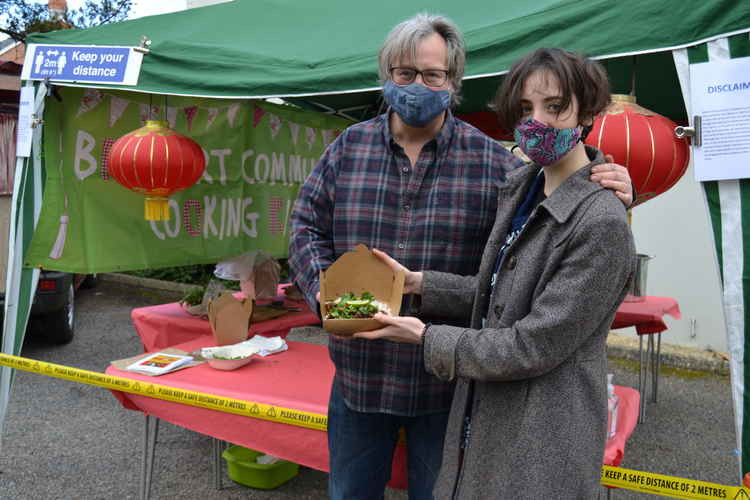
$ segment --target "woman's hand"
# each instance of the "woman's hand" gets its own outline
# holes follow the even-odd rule
[[[425,325],[422,321],[415,317],[397,316],[392,316],[381,313],[377,313],[373,318],[386,326],[372,331],[354,333],[353,338],[374,339],[384,339],[393,341],[406,343],[421,344],[423,332]]]
[[[421,272],[413,272],[409,270],[387,254],[377,249],[372,249],[373,254],[390,267],[394,273],[398,273],[400,271],[404,271],[405,275],[404,290],[402,291],[406,294],[421,294],[422,286],[422,278],[423,276]]]
[[[628,170],[623,166],[613,163],[613,157],[606,154],[605,159],[608,163],[596,165],[591,169],[590,181],[598,182],[605,188],[613,190],[615,195],[629,208],[633,202],[633,191],[632,182]]]

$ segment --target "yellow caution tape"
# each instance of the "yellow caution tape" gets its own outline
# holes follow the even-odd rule
[[[750,489],[736,486],[728,486],[712,483],[663,475],[609,466],[602,466],[601,485],[615,487],[674,498],[708,500],[723,499],[736,500],[734,499],[750,500]]]
[[[313,413],[267,404],[230,398],[172,387],[143,381],[108,375],[96,372],[0,353],[0,364],[22,370],[110,389],[204,408],[323,431],[327,430],[327,415]]]
[[[220,411],[296,426],[323,431],[327,431],[327,415],[313,413],[267,404],[225,397],[136,380],[0,353],[0,364],[13,368],[109,389]],[[750,500],[750,489],[741,487],[730,486],[632,470],[616,467],[602,466],[601,485],[631,490],[674,498],[708,500],[721,499],[740,500]],[[405,441],[402,429],[399,441]]]

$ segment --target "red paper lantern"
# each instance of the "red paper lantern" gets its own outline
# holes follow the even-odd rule
[[[109,153],[108,166],[109,174],[122,186],[146,196],[145,201],[145,220],[169,220],[168,197],[173,193],[186,188],[196,183],[205,170],[205,158],[201,147],[194,141],[171,130],[166,122],[149,120],[144,127],[135,130],[118,139],[113,145]]]
[[[614,94],[608,110],[596,119],[591,132],[585,142],[614,157],[614,162],[624,166],[628,169],[634,187],[637,193],[637,203],[642,203],[668,190],[681,178],[687,168],[689,160],[689,144],[685,138],[680,139],[674,136],[675,122],[638,105],[634,96]]]
[[[508,131],[502,128],[499,123],[498,118],[496,113],[488,111],[479,111],[481,112],[466,113],[457,115],[458,118],[472,125],[493,139],[500,141],[515,141],[512,130]]]

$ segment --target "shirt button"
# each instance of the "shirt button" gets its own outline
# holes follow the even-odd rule
[[[402,170],[405,173],[409,173],[409,168],[407,167],[403,167]]]
[[[410,205],[408,204],[406,204],[403,206],[404,210],[408,210],[410,209]]]
[[[494,311],[497,318],[500,318],[504,309],[504,306],[499,304],[494,306]]]
[[[509,256],[506,263],[506,269],[511,270],[513,270],[516,266],[516,260],[517,260],[515,256]]]
[[[399,243],[398,246],[399,249],[403,249],[405,248],[405,244],[403,243]]]

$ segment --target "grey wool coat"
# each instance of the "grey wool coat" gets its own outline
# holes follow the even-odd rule
[[[588,499],[597,497],[606,435],[607,409],[606,382],[606,337],[617,308],[624,296],[635,267],[635,250],[623,203],[611,192],[588,180],[591,166],[604,161],[597,150],[587,150],[594,161],[571,176],[532,211],[524,230],[505,252],[494,293],[488,297],[489,284],[499,247],[503,244],[513,216],[540,167],[523,167],[511,173],[500,188],[497,216],[476,277],[464,277],[432,271],[424,271],[421,311],[459,317],[471,316],[471,329],[444,325],[429,325],[423,338],[426,370],[442,379],[457,381],[444,447],[443,462],[434,493],[436,499]],[[472,416],[468,446],[459,467],[459,449],[465,412],[470,405]],[[469,401],[469,385],[474,383],[473,398]]]

